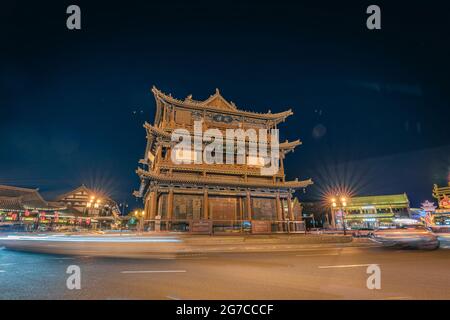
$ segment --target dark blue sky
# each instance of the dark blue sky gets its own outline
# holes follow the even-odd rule
[[[292,108],[295,114],[280,126],[282,139],[301,139],[304,144],[287,157],[288,178],[312,178],[317,183],[300,196],[309,199],[318,197],[333,185],[345,185],[358,194],[400,193],[407,192],[414,206],[431,197],[432,183],[444,184],[449,177],[450,53],[448,15],[443,2],[429,1],[416,4],[410,1],[378,2],[382,11],[382,30],[370,31],[365,27],[367,2],[317,1],[307,3],[250,1],[202,2],[165,1],[160,3],[128,1],[119,3],[83,1],[33,2],[4,2],[0,14],[0,183],[39,188],[49,197],[83,183],[105,189],[118,200],[134,201],[130,193],[140,184],[134,172],[145,148],[145,134],[142,123],[153,119],[155,105],[150,90],[152,85],[181,99],[191,93],[195,99],[205,99],[218,87],[225,98],[233,101],[242,109],[264,112],[270,109],[274,112]],[[82,31],[66,30],[66,6],[77,3],[82,9]]]

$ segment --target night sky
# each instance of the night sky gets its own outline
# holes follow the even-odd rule
[[[140,184],[135,172],[146,145],[144,121],[153,121],[155,104],[150,88],[154,85],[163,91],[181,99],[192,93],[194,99],[204,100],[219,87],[222,95],[242,109],[260,112],[277,112],[292,108],[295,114],[280,126],[281,139],[302,139],[303,145],[287,156],[286,167],[289,179],[314,179],[315,185],[298,194],[304,199],[317,199],[334,187],[341,186],[358,195],[398,193],[407,192],[414,207],[430,197],[433,183],[444,185],[450,177],[449,117],[450,113],[450,31],[448,13],[442,2],[430,1],[416,3],[409,1],[369,2],[329,1],[282,2],[248,1],[207,2],[165,1],[160,3],[125,1],[119,3],[84,1],[4,1],[0,13],[0,184],[39,188],[47,199],[82,184],[103,189],[119,201],[136,202],[131,194]],[[66,7],[71,4],[80,5],[82,13],[82,30],[72,32],[66,28]],[[366,9],[369,4],[380,4],[382,15],[382,29],[373,31],[366,29]]]

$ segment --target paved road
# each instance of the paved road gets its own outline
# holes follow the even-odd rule
[[[206,299],[450,299],[450,250],[441,249],[432,251],[396,250],[381,248],[330,248],[324,246],[320,248],[307,248],[294,252],[264,253],[224,253],[196,254],[150,259],[123,259],[57,256],[0,250],[0,299]],[[366,286],[366,269],[368,264],[378,264],[382,270],[381,290],[369,290]],[[66,270],[69,265],[78,265],[81,269],[81,290],[67,290],[66,285]]]

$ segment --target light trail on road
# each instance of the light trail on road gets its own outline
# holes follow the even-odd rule
[[[337,268],[347,268],[362,267],[366,267],[372,265],[379,265],[375,263],[373,264],[363,264],[345,265],[340,265],[322,266],[317,267],[320,269]]]
[[[409,250],[400,254],[395,250],[377,247],[368,247],[349,250],[346,255],[335,251],[325,252],[318,248],[314,251],[303,252],[309,257],[297,257],[301,252],[218,253],[204,254],[197,260],[195,255],[191,257],[177,256],[172,259],[158,259],[112,258],[90,257],[86,259],[78,256],[73,259],[55,259],[55,255],[28,253],[5,250],[0,253],[0,263],[5,265],[0,268],[7,273],[0,273],[1,285],[0,299],[160,299],[164,300],[174,298],[201,300],[214,299],[396,299],[403,297],[413,299],[449,298],[450,275],[447,270],[450,263],[450,251],[440,249],[431,251]],[[365,269],[372,261],[381,267],[382,277],[382,290],[369,290],[366,285],[368,275]],[[67,268],[70,264],[80,266],[82,291],[66,290]]]
[[[140,271],[121,271],[122,274],[136,274],[153,273],[185,273],[188,271],[184,270],[144,270]]]
[[[65,236],[57,235],[27,236],[9,235],[5,237],[0,237],[0,241],[33,241],[62,242],[84,242],[115,243],[177,243],[182,241],[176,238],[160,237],[128,237],[124,238],[107,236],[100,236],[96,237],[88,236]]]

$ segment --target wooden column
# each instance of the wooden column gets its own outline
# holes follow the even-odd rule
[[[168,209],[167,215],[167,219],[170,220],[172,219],[173,215],[173,197],[174,199],[173,189],[171,186],[169,189],[168,198],[167,211]]]
[[[289,192],[287,200],[288,208],[288,215],[290,220],[293,221],[294,219],[294,215],[292,207],[291,194],[290,192]]]
[[[203,200],[203,218],[204,220],[208,220],[209,218],[209,207],[208,194],[208,190],[206,189],[204,189]]]
[[[157,167],[155,164],[156,173],[160,173],[159,163],[162,161],[162,146],[159,144],[156,151],[155,158],[155,162],[156,163],[154,164],[158,163]]]
[[[239,197],[239,215],[238,220],[243,220],[244,218],[243,214],[244,210],[243,204],[242,197]]]
[[[248,220],[252,220],[252,216],[251,203],[250,191],[247,191],[247,195],[246,199],[247,205],[247,218]]]
[[[155,219],[155,217],[157,213],[157,191],[155,190],[156,191],[151,191],[150,196],[150,206],[149,219],[151,220]]]
[[[151,202],[150,199],[150,195],[146,198],[145,202],[144,211],[145,215],[144,217],[145,219],[149,219],[150,217],[150,210],[151,212],[150,206]]]
[[[163,121],[161,123],[162,128],[164,128],[166,125],[166,109],[167,109],[166,105],[163,105],[163,113],[162,117]]]
[[[283,219],[283,215],[281,203],[280,199],[280,195],[281,194],[277,193],[276,200],[276,208],[277,220],[282,221]]]
[[[172,107],[170,111],[170,126],[173,128],[175,124],[174,114],[175,112],[174,108]]]
[[[276,197],[276,208],[277,220],[280,221],[277,223],[278,229],[278,231],[284,231],[283,224],[284,223],[280,222],[284,220],[283,214],[283,210],[282,203],[280,199],[280,195],[278,191]]]

